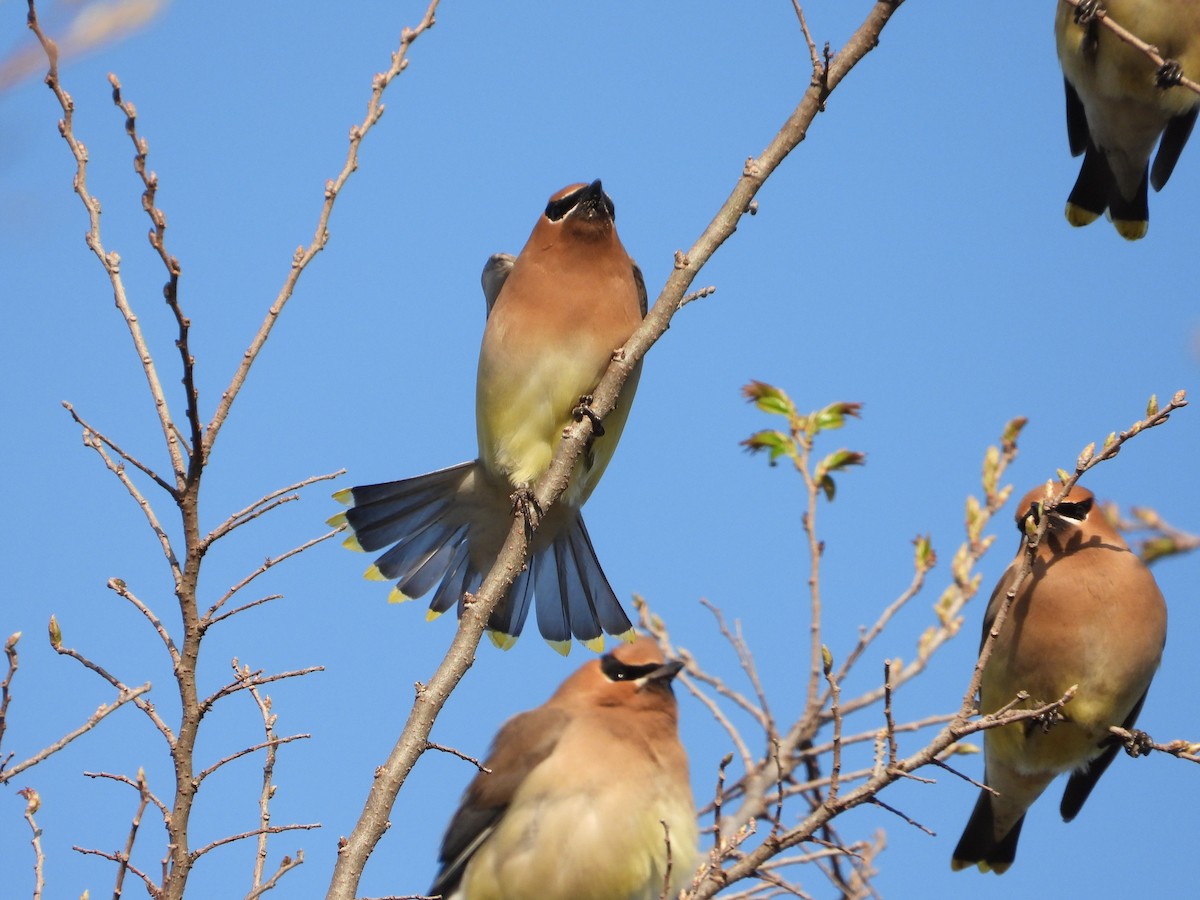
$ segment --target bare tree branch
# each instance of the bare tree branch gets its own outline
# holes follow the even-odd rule
[[[407,56],[409,48],[426,31],[434,25],[438,0],[431,0],[423,18],[415,28],[404,28],[398,50],[392,54],[391,67],[374,77],[372,94],[363,122],[351,127],[346,161],[337,177],[326,182],[324,194],[325,199],[319,215],[315,235],[307,247],[298,247],[293,256],[290,271],[260,328],[245,351],[241,362],[230,383],[223,393],[197,452],[202,465],[206,463],[218,434],[228,415],[232,404],[244,384],[249,371],[304,271],[313,258],[324,248],[329,239],[328,224],[335,203],[345,183],[357,168],[359,148],[363,139],[384,113],[383,94],[392,81],[406,69],[409,63]]]
[[[204,538],[202,543],[207,548],[238,527],[260,516],[284,503],[299,499],[297,492],[310,485],[321,482],[331,480],[345,474],[345,469],[340,469],[336,472],[308,477],[300,481],[271,492],[231,515]]]
[[[203,627],[207,628],[214,624],[271,599],[277,599],[278,595],[261,599],[228,611],[220,615],[216,615],[225,603],[246,586],[278,564],[306,550],[337,535],[340,529],[336,529],[301,544],[274,558],[268,557],[263,564],[230,588],[206,611],[201,620]]]
[[[88,190],[86,179],[88,156],[85,146],[73,134],[74,102],[59,81],[57,45],[42,30],[38,21],[34,0],[28,0],[27,24],[41,44],[50,66],[45,81],[55,95],[63,112],[59,130],[76,161],[74,188],[84,205],[89,221],[86,243],[97,257],[109,278],[116,304],[128,328],[149,387],[172,462],[177,488],[182,486],[187,471],[172,421],[170,409],[139,321],[128,301],[120,271],[120,255],[114,251],[106,251],[101,240],[100,223],[101,203]]]
[[[151,689],[151,684],[147,682],[139,687],[129,688],[117,683],[119,694],[112,704],[103,704],[80,726],[27,759],[9,768],[0,767],[0,784],[5,784],[22,772],[43,761],[95,727],[102,720],[128,702],[143,703],[139,698]]]
[[[33,847],[35,859],[34,865],[35,881],[32,896],[33,900],[41,900],[45,884],[44,879],[45,856],[41,844],[42,831],[33,817],[40,808],[40,796],[37,791],[32,788],[26,787],[16,793],[27,801],[24,813],[24,817],[30,827],[32,834],[31,843]]]

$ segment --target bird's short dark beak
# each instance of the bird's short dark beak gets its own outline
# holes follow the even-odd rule
[[[684,662],[677,660],[671,660],[643,677],[640,689],[653,685],[669,686],[678,673],[684,668]]]

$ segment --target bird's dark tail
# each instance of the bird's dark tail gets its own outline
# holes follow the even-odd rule
[[[952,857],[951,868],[956,871],[975,864],[983,872],[992,871],[1002,875],[1014,862],[1019,835],[1024,821],[1023,815],[1005,836],[999,840],[995,839],[993,814],[990,793],[982,791]]]
[[[1107,210],[1117,231],[1128,240],[1137,240],[1145,236],[1148,230],[1148,173],[1144,175],[1133,197],[1126,197],[1122,194],[1104,153],[1089,140],[1079,175],[1067,201],[1066,216],[1071,225],[1078,227],[1088,225]]]
[[[432,619],[454,607],[462,614],[464,593],[476,591],[499,551],[508,528],[498,529],[495,524],[510,522],[510,506],[506,495],[481,488],[476,463],[470,462],[401,481],[350,488],[333,495],[351,508],[329,520],[329,525],[348,525],[352,534],[343,543],[350,549],[370,552],[385,549],[365,574],[367,578],[396,582],[388,601],[398,602],[422,596],[436,587],[428,612]],[[536,541],[529,563],[514,582],[507,598],[494,610],[488,621],[489,637],[502,649],[510,648],[520,634],[531,605],[536,605],[539,632],[558,652],[568,653],[572,637],[599,651],[604,633],[631,639],[632,626],[603,573],[582,518],[572,510],[552,509],[546,525],[559,525],[549,542]]]

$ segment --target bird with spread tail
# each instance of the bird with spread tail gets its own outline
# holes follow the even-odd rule
[[[406,480],[349,488],[333,496],[352,507],[328,521],[349,526],[348,548],[365,551],[385,550],[365,573],[368,579],[395,581],[391,602],[420,597],[436,587],[427,616],[433,618],[456,606],[461,616],[464,593],[476,591],[498,555],[512,523],[514,503],[547,469],[568,424],[589,412],[590,395],[614,356],[646,315],[647,297],[643,277],[616,234],[614,205],[599,181],[571,185],[553,194],[520,255],[496,254],[488,260],[481,277],[488,312],[477,371],[476,415],[478,459]],[[569,652],[572,636],[596,650],[602,649],[604,632],[628,640],[634,635],[629,620],[601,568],[579,511],[607,467],[628,417],[640,373],[640,360],[625,382],[614,410],[601,422],[594,420],[593,440],[577,462],[566,491],[539,519],[526,566],[488,620],[489,637],[505,650],[516,642],[532,603],[541,635],[562,654]]]
[[[673,897],[690,882],[698,860],[696,815],[689,784],[687,756],[678,736],[678,710],[671,683],[683,663],[666,661],[654,639],[643,636],[587,663],[566,679],[544,705],[511,718],[498,732],[482,770],[469,785],[443,839],[439,856],[440,870],[428,893],[452,900],[644,900]]]
[[[1072,226],[1087,226],[1107,210],[1116,230],[1128,240],[1139,240],[1148,230],[1148,184],[1158,191],[1167,183],[1194,126],[1200,106],[1200,96],[1178,83],[1181,75],[1200,79],[1200,4],[1191,0],[1087,0],[1078,8],[1058,0],[1055,24],[1057,50],[1065,81],[1067,131],[1072,156],[1084,155],[1080,173],[1066,204],[1066,217]],[[1156,48],[1167,62],[1157,69],[1141,50],[1125,42],[1098,21],[1097,13],[1101,8],[1116,22]],[[1149,163],[1157,142],[1158,148],[1152,168]]]
[[[1031,708],[1055,701],[1077,684],[1075,696],[1060,710],[1061,719],[1047,727],[1031,719],[987,730],[984,735],[985,784],[992,790],[982,790],[951,861],[954,870],[976,864],[981,871],[1005,872],[1013,863],[1025,813],[1058,774],[1070,773],[1059,809],[1064,821],[1072,821],[1122,745],[1109,731],[1111,725],[1132,730],[1160,661],[1166,635],[1167,609],[1153,576],[1113,527],[1088,490],[1076,485],[1055,509],[1044,511],[1045,486],[1029,491],[1017,509],[1018,529],[1049,519],[1030,572],[1018,590],[994,643],[982,677],[978,709],[987,715],[1014,701],[1021,690],[1029,696],[1019,707]],[[1024,536],[1020,550],[994,590],[984,618],[983,635],[985,641],[1024,556]]]

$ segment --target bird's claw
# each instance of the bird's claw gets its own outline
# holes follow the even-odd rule
[[[1153,741],[1149,734],[1143,731],[1134,729],[1129,729],[1129,736],[1125,741],[1123,746],[1127,754],[1132,757],[1147,756],[1153,748]]]
[[[524,521],[526,536],[530,536],[540,522],[543,512],[531,488],[526,484],[519,484],[511,495],[512,509],[513,515],[521,515]]]
[[[1165,90],[1180,84],[1183,77],[1182,65],[1176,60],[1168,59],[1155,71],[1155,83],[1158,88]]]
[[[580,398],[578,405],[572,411],[572,416],[575,421],[581,421],[586,417],[592,422],[592,438],[599,437],[605,434],[601,418],[592,410],[591,405],[593,399],[592,395],[585,395]]]
[[[1030,719],[1028,729],[1031,731],[1036,728],[1046,733],[1065,719],[1060,709],[1055,708]]]
[[[1074,20],[1076,24],[1083,25],[1089,24],[1104,10],[1103,3],[1099,0],[1082,0],[1076,7],[1074,14]]]

